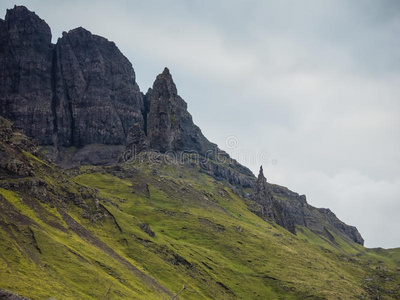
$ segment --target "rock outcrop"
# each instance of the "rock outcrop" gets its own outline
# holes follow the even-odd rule
[[[212,159],[207,158],[200,161],[200,166],[202,171],[213,177],[217,180],[223,180],[228,182],[232,185],[242,188],[254,188],[255,184],[254,178],[254,174],[248,168],[243,166],[235,160],[229,157],[227,153],[218,149],[216,157]]]
[[[113,42],[110,42],[104,38],[94,35],[82,28],[78,28],[65,33],[57,42],[54,53],[54,77],[55,84],[54,91],[55,124],[57,135],[57,145],[66,147],[73,146],[78,148],[91,144],[120,145],[124,144],[130,127],[137,123],[143,128],[144,124],[142,112],[143,108],[143,99],[135,79],[135,74],[131,64],[122,54]]]
[[[296,232],[294,216],[292,216],[286,208],[286,203],[277,200],[273,192],[271,187],[268,183],[264,175],[262,165],[256,182],[255,188],[254,201],[259,205],[260,209],[257,213],[261,218],[272,220],[286,229],[294,234]]]
[[[15,6],[14,9],[8,10],[5,19],[0,21],[0,63],[2,67],[0,74],[0,115],[11,120],[30,137],[37,139],[41,146],[52,146],[46,150],[54,160],[63,165],[92,163],[90,152],[95,149],[96,162],[101,163],[115,162],[120,146],[134,147],[139,152],[148,148],[164,153],[168,151],[185,151],[197,153],[203,156],[214,157],[217,149],[216,145],[208,141],[193,122],[185,101],[178,95],[176,87],[167,68],[156,79],[153,86],[145,96],[141,93],[135,79],[135,74],[131,64],[113,43],[82,28],[78,28],[64,33],[54,46],[51,42],[51,32],[49,26],[33,12],[22,6]],[[92,145],[107,145],[115,147],[94,146]]]
[[[147,148],[164,153],[173,152],[176,156],[176,152],[184,152],[195,156],[196,163],[200,165],[203,171],[217,179],[221,180],[225,180],[236,186],[249,187],[253,185],[253,173],[247,168],[241,165],[233,159],[225,152],[219,149],[216,144],[211,143],[202,133],[199,127],[194,124],[191,116],[187,109],[187,103],[178,95],[177,88],[169,71],[166,67],[163,72],[157,76],[152,89],[150,89],[144,98],[144,102],[146,114],[145,121],[145,127],[147,136],[146,140],[141,133],[139,128],[132,129],[128,145],[128,149],[132,148],[132,144],[136,145],[136,150]]]
[[[37,154],[38,150],[38,146],[29,139],[23,134],[15,128],[13,124],[0,116],[0,180],[4,179],[31,176],[34,174],[33,167],[29,161],[21,152],[21,150],[31,153]]]
[[[158,75],[148,98],[150,99],[149,111],[147,115],[147,124],[146,129],[150,148],[163,152],[170,151],[191,151],[199,154],[203,156],[209,155],[214,156],[217,148],[217,146],[206,139],[199,128],[193,122],[192,117],[188,111],[186,102],[178,95],[176,86],[168,69],[166,67],[162,73]]]
[[[78,28],[63,34],[55,46],[51,42],[51,32],[49,26],[34,13],[22,6],[15,6],[14,9],[8,10],[4,21],[0,21],[0,63],[2,67],[0,73],[0,115],[11,120],[29,136],[37,139],[40,145],[50,145],[59,150],[63,147],[71,147],[82,148],[91,144],[124,145],[129,130],[136,122],[144,129],[143,111],[144,109],[143,98],[135,79],[135,74],[131,64],[113,43],[82,28]]]
[[[131,149],[133,154],[135,155],[147,149],[148,149],[148,139],[139,123],[136,123],[129,129],[126,141],[126,149]]]
[[[322,208],[316,208],[308,204],[304,195],[300,195],[286,188],[276,185],[272,185],[267,182],[261,166],[258,178],[256,181],[255,193],[252,199],[256,205],[248,208],[262,218],[272,220],[296,235],[296,226],[300,226],[304,227],[334,243],[335,243],[333,233],[345,239],[349,239],[359,244],[363,245],[364,241],[356,227],[350,226],[344,223],[337,218],[335,214],[328,209]]]
[[[0,288],[0,299],[5,300],[30,300],[29,298],[20,296],[7,291],[1,290]]]
[[[8,10],[4,21],[0,20],[0,115],[11,120],[29,136],[38,139],[42,145],[51,145],[54,129],[53,125],[52,100],[53,96],[52,89],[52,48],[50,27],[34,13],[22,6],[17,6],[12,9]]]
[[[64,33],[54,46],[51,42],[51,32],[49,26],[33,12],[22,6],[15,6],[14,9],[8,10],[4,21],[0,21],[0,63],[2,67],[0,74],[0,114],[11,121],[27,135],[38,140],[39,145],[46,146],[49,156],[62,165],[71,165],[115,162],[117,158],[116,151],[121,151],[121,147],[126,145],[128,149],[134,147],[137,153],[148,148],[163,153],[170,151],[185,151],[214,159],[219,150],[216,145],[206,139],[199,128],[194,124],[186,103],[178,94],[170,72],[167,68],[156,79],[152,88],[145,96],[140,92],[131,63],[124,57],[115,44],[82,28],[78,28]],[[228,175],[227,171],[221,170],[214,166],[208,166],[209,172]],[[246,169],[247,175],[253,175]]]

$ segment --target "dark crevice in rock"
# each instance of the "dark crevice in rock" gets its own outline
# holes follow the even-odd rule
[[[67,143],[66,147],[67,146],[71,146],[75,145],[78,149],[79,148],[81,147],[79,139],[77,139],[77,135],[75,133],[76,128],[75,127],[75,120],[73,112],[73,105],[69,90],[69,89],[65,80],[64,74],[63,65],[61,62],[61,58],[62,52],[60,49],[60,69],[63,83],[64,91],[66,97],[68,112],[68,114],[70,122],[70,144]],[[66,34],[66,38],[70,43],[69,39],[69,36],[67,35]],[[74,51],[72,53],[75,57]]]
[[[74,121],[72,102],[64,75],[63,63],[62,65],[61,61],[65,59],[62,56],[62,52],[59,48],[59,44],[57,42],[56,49],[57,49],[56,54],[56,58],[54,66],[55,70],[59,67],[60,76],[59,80],[61,81],[62,89],[62,93],[66,99],[66,115],[64,116],[66,120],[69,120],[69,125],[63,131],[67,131],[61,142],[60,146],[67,147],[74,145],[79,149],[79,145],[75,137],[75,119]],[[56,95],[53,100],[56,100],[55,106],[59,105],[62,100],[57,98],[58,90],[53,90]],[[62,116],[63,112],[56,111],[56,115],[55,118],[58,119],[57,116],[58,115]],[[57,135],[61,135],[59,131],[57,131]]]
[[[148,113],[150,112],[150,108],[151,102],[150,103],[152,93],[152,89],[150,87],[147,92],[143,97],[144,104],[144,108],[142,112],[144,120],[144,132],[147,137],[148,135],[148,129],[147,131],[148,123]]]
[[[71,143],[72,145],[76,145],[77,148],[80,148],[81,146],[79,139],[76,138],[75,131],[76,131],[75,122],[73,114],[72,100],[71,99],[67,90],[66,93],[66,94],[68,106],[68,112],[70,117],[70,121]]]
[[[54,45],[52,52],[52,57],[51,74],[51,78],[52,98],[52,103],[51,108],[52,106],[53,124],[53,140],[54,146],[57,151],[58,147],[58,130],[57,109],[56,111],[57,104],[56,83],[56,75],[57,55],[57,50],[55,46]]]

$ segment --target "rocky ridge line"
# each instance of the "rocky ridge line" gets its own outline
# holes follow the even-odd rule
[[[252,210],[263,218],[272,220],[295,234],[297,225],[304,226],[315,232],[326,235],[331,230],[362,245],[363,241],[357,229],[341,222],[328,210],[316,209],[306,203],[305,197],[267,183],[262,171],[257,180],[249,169],[238,163],[205,138],[200,129],[194,124],[186,103],[179,95],[170,73],[167,67],[157,78],[145,96],[139,90],[132,65],[113,43],[82,28],[64,32],[55,45],[51,43],[51,28],[34,13],[22,6],[16,6],[8,11],[4,21],[0,19],[0,65],[4,66],[0,72],[0,115],[12,121],[29,136],[37,139],[40,146],[46,146],[47,153],[59,164],[65,166],[88,164],[96,165],[116,162],[123,151],[133,149],[134,154],[148,149],[162,153],[187,151],[208,158],[200,166],[202,171],[220,180],[224,180],[240,189],[251,188],[256,192],[250,198],[256,205]],[[29,172],[29,166],[24,167],[24,162],[15,161],[5,167],[11,172]],[[220,157],[225,158],[225,163],[219,163]]]
[[[335,240],[331,232],[362,245],[364,244],[364,240],[358,231],[356,227],[347,225],[338,219],[335,214],[328,209],[324,208],[316,208],[308,204],[305,195],[300,195],[280,186],[269,184],[264,176],[262,166],[256,182],[255,193],[252,198],[256,205],[248,208],[262,218],[271,220],[285,228],[296,235],[296,226],[300,226],[305,227],[317,234],[324,237],[331,242],[335,244]]]

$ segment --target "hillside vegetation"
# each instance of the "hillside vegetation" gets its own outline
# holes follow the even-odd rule
[[[241,197],[241,192],[224,181],[217,181],[194,164],[174,164],[148,160],[148,154],[142,154],[141,160],[105,167],[86,166],[62,171],[35,151],[35,145],[18,132],[6,121],[2,121],[0,193],[0,288],[33,299],[170,299],[176,295],[181,299],[400,299],[400,249],[369,249],[331,233],[331,239],[318,235],[303,227],[296,228],[297,236],[274,223],[263,220],[248,210],[248,200]]]

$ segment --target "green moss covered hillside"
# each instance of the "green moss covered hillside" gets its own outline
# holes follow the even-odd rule
[[[294,234],[270,220],[260,217],[249,209],[254,203],[242,196],[244,192],[225,181],[219,181],[205,172],[196,164],[173,164],[161,155],[155,160],[150,158],[151,152],[144,152],[138,160],[107,166],[84,166],[67,170],[59,169],[39,153],[36,145],[17,130],[6,119],[1,119],[0,140],[0,287],[4,295],[18,295],[32,299],[304,299],[396,299],[400,297],[399,287],[400,249],[369,249],[332,231],[329,236],[317,234],[306,227],[297,226]]]

